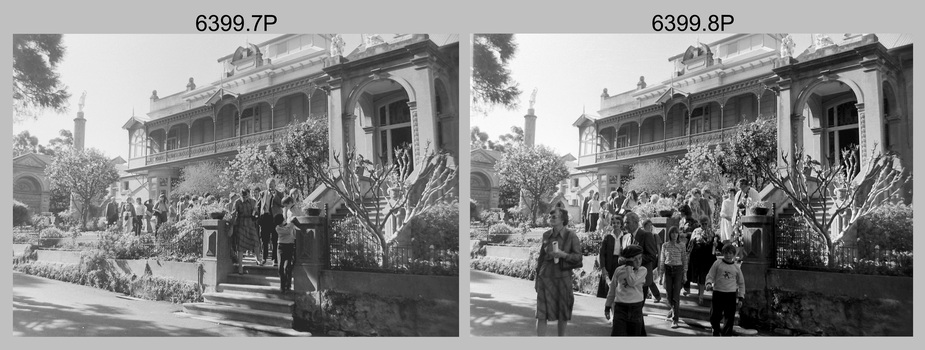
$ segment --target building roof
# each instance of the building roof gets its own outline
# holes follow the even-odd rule
[[[593,122],[601,117],[598,116],[590,113],[583,113],[573,122],[573,126],[578,127],[586,123],[587,122]]]

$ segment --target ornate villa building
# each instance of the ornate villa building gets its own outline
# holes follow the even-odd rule
[[[133,116],[122,125],[128,134],[127,172],[143,176],[147,181],[147,194],[170,193],[184,167],[196,162],[234,156],[241,147],[271,145],[282,137],[290,124],[312,118],[324,119],[328,126],[330,157],[343,156],[348,148],[354,148],[366,158],[381,162],[391,161],[393,148],[408,143],[416,159],[428,148],[448,151],[458,163],[458,37],[441,37],[439,46],[431,36],[420,34],[399,34],[387,40],[376,34],[364,34],[362,43],[351,52],[345,52],[341,36],[328,34],[281,35],[266,42],[229,49],[229,55],[217,59],[225,75],[219,80],[202,86],[190,79],[185,90],[168,94],[151,93],[149,111],[146,116]]]
[[[841,149],[853,144],[859,146],[862,161],[873,151],[898,153],[907,169],[912,170],[913,44],[907,35],[893,36],[888,45],[873,34],[846,34],[838,44],[825,35],[813,35],[814,43],[802,53],[794,54],[791,36],[782,34],[737,34],[712,43],[693,45],[667,60],[675,66],[673,76],[650,85],[641,76],[634,89],[612,95],[604,88],[597,117],[584,113],[573,124],[578,130],[580,146],[577,170],[596,173],[597,187],[608,194],[627,179],[633,164],[673,155],[683,155],[692,146],[721,144],[729,140],[738,124],[762,117],[775,118],[778,126],[778,148],[788,154],[802,146],[808,155],[821,162],[836,164],[841,161]]]

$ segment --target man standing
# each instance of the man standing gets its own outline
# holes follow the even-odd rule
[[[133,225],[133,230],[136,236],[139,236],[144,227],[143,221],[145,217],[145,213],[146,209],[145,205],[142,203],[142,198],[138,197],[134,206],[134,213],[135,215]]]
[[[113,196],[109,196],[107,202],[105,213],[106,220],[107,224],[107,227],[111,226],[115,224],[119,217],[119,209],[117,205]]]
[[[282,214],[282,194],[276,190],[276,181],[271,178],[267,180],[267,190],[261,193],[258,200],[258,213],[259,211],[258,221],[260,228],[261,242],[264,260],[261,265],[265,264],[267,257],[271,255],[274,261],[274,267],[278,264],[276,249],[278,238],[277,233],[275,229],[274,218],[277,214]]]
[[[624,220],[627,231],[633,233],[633,239],[635,244],[643,248],[643,257],[642,264],[647,270],[645,283],[643,286],[643,295],[648,296],[650,291],[654,297],[656,302],[660,302],[661,296],[653,278],[653,271],[657,265],[658,251],[659,247],[653,233],[643,230],[640,226],[639,218],[635,212],[627,211],[624,216]]]
[[[592,197],[593,197],[595,193],[592,189],[588,194],[583,203],[582,209],[582,213],[581,217],[584,224],[585,232],[590,232],[590,221],[589,216],[590,202]]]

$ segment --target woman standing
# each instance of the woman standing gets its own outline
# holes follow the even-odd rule
[[[606,226],[602,232],[603,238],[599,255],[599,262],[602,269],[597,296],[601,298],[607,297],[608,291],[608,287],[611,283],[611,278],[618,265],[618,259],[622,250],[621,243],[619,238],[622,234],[622,217],[613,214],[610,221],[611,225]]]
[[[536,322],[536,330],[537,336],[545,336],[548,320],[557,321],[557,336],[564,336],[568,322],[571,318],[574,301],[574,297],[572,289],[572,270],[561,267],[566,262],[576,264],[580,262],[582,258],[579,241],[575,233],[567,228],[568,214],[564,209],[554,209],[550,214],[551,229],[543,234],[543,241],[537,263],[537,270],[535,282],[535,289],[537,293]]]
[[[646,336],[643,314],[644,299],[642,288],[645,283],[647,270],[645,267],[641,266],[643,249],[636,245],[630,245],[623,249],[619,261],[620,265],[614,273],[605,305],[605,317],[609,317],[612,306],[614,313],[612,331],[611,336]]]
[[[712,235],[709,231],[702,227],[694,230],[689,246],[690,254],[689,260],[690,264],[688,281],[693,282],[698,284],[698,303],[703,306],[703,295],[706,277],[709,271],[716,259],[715,255],[716,251]]]
[[[621,206],[621,213],[626,213],[624,212],[630,211],[638,205],[639,201],[637,193],[635,190],[631,190],[626,198],[623,202]]]
[[[305,216],[306,214],[302,209],[301,204],[303,199],[300,189],[294,188],[289,191],[289,196],[294,200],[293,204],[289,207],[287,215],[291,215],[287,217],[287,223],[290,216],[294,216],[298,217],[299,216]]]
[[[157,231],[161,225],[167,221],[167,215],[169,211],[169,205],[168,200],[165,194],[161,194],[153,208],[156,221],[155,228],[155,238],[157,235]]]
[[[234,203],[234,210],[232,214],[232,219],[234,223],[234,242],[237,247],[238,274],[243,274],[243,255],[245,250],[252,250],[258,262],[263,260],[260,247],[260,240],[257,231],[255,212],[256,210],[256,201],[250,197],[250,191],[244,188],[241,192],[241,198]]]
[[[735,208],[734,198],[737,191],[735,188],[729,188],[724,195],[724,199],[722,205],[720,213],[721,220],[720,227],[720,240],[724,243],[732,239],[733,227],[733,215]]]
[[[590,227],[591,232],[596,231],[601,210],[600,193],[595,193],[593,198],[589,204],[589,210],[588,219]]]
[[[642,205],[649,203],[650,196],[648,192],[644,191],[639,195],[639,204]]]
[[[671,309],[668,318],[672,320],[672,324],[671,328],[679,328],[678,322],[680,313],[680,292],[682,285],[686,280],[686,271],[688,267],[688,254],[684,243],[682,243],[678,227],[672,226],[668,232],[668,240],[662,246],[658,269],[660,275],[659,279],[664,281],[664,286],[668,295],[667,299]]]

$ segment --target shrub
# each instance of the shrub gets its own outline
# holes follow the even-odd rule
[[[488,239],[490,243],[502,243],[506,241],[510,238],[514,231],[512,227],[506,224],[500,223],[490,227],[488,234]]]
[[[583,232],[577,233],[578,238],[579,238],[582,255],[591,255],[599,253],[602,242],[602,233],[596,232]]]
[[[54,222],[54,217],[50,215],[33,215],[31,219],[32,224],[33,228],[39,231],[48,227],[53,226]]]
[[[412,219],[402,230],[409,230],[412,235],[411,243],[413,257],[426,254],[432,250],[449,250],[458,252],[459,248],[459,216],[458,203],[454,202],[452,203],[442,203],[436,205],[420,215]]]
[[[507,209],[507,211],[511,218],[514,224],[520,225],[518,224],[529,222],[531,218],[531,214],[528,207],[522,206],[515,206]]]
[[[57,213],[57,223],[59,223],[61,228],[66,230],[75,227],[79,227],[80,223],[80,213],[76,210],[69,209],[61,212]]]
[[[534,280],[536,275],[536,260],[531,253],[531,259],[514,259],[501,257],[485,256],[477,258],[473,258],[470,262],[470,269],[477,270],[489,272],[530,280]]]
[[[82,255],[80,264],[72,264],[54,263],[39,261],[20,260],[18,264],[14,263],[14,270],[28,274],[107,290],[150,300],[167,301],[175,303],[198,302],[202,301],[201,287],[195,283],[164,277],[144,275],[140,278],[134,275],[123,274],[108,261],[104,253],[97,251],[89,251]]]
[[[139,236],[123,234],[118,228],[114,227],[103,233],[97,243],[97,248],[102,255],[106,258],[117,259],[143,259],[155,256],[157,253],[155,249],[153,236],[149,234],[143,234]]]
[[[63,231],[57,228],[53,227],[49,227],[49,228],[44,229],[40,232],[40,236],[43,238],[62,238],[67,236],[67,234]]]
[[[872,256],[875,249],[903,252],[913,252],[912,232],[913,222],[913,212],[910,206],[903,204],[888,204],[875,209],[869,214],[859,218],[857,225],[858,237],[858,252],[860,257],[865,258]]]
[[[14,200],[13,203],[13,226],[20,226],[25,225],[31,222],[29,210],[28,206],[18,201]]]
[[[495,210],[484,210],[479,214],[479,218],[482,223],[486,225],[491,226],[496,224],[502,222],[503,218],[503,213]]]
[[[13,230],[13,244],[36,244],[36,238],[31,232],[18,230]]]

